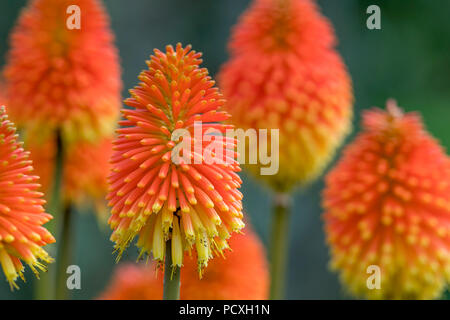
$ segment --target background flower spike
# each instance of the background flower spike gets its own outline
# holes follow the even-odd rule
[[[4,73],[7,85],[6,92],[11,119],[16,122],[19,129],[25,127],[31,136],[38,136],[43,142],[56,131],[61,131],[65,144],[83,140],[94,141],[114,131],[120,105],[120,92],[121,88],[120,69],[117,51],[113,43],[114,38],[109,29],[109,20],[99,0],[79,0],[75,2],[81,11],[81,30],[70,30],[66,24],[66,9],[75,3],[70,0],[32,0],[24,9],[11,35],[10,48]]]
[[[403,113],[393,100],[388,100],[386,110],[375,109],[364,112],[362,131],[350,145],[346,147],[344,154],[336,166],[327,176],[323,198],[325,229],[331,253],[331,266],[338,272],[343,283],[356,296],[374,299],[430,299],[439,297],[450,279],[450,174],[450,160],[439,143],[427,133],[418,114],[414,113]],[[373,265],[380,271],[379,288],[372,290],[367,285],[368,277],[374,272]]]
[[[227,101],[226,108],[232,115],[231,122],[239,128],[248,129],[279,129],[279,172],[274,175],[261,175],[261,163],[245,166],[256,178],[264,181],[276,192],[290,192],[296,185],[308,183],[320,175],[351,128],[353,95],[350,78],[340,56],[335,49],[336,41],[332,27],[326,18],[322,16],[313,0],[254,0],[249,8],[242,16],[233,30],[229,44],[230,58],[223,66],[219,75],[219,83]]]
[[[296,186],[304,186],[319,176],[332,158],[335,151],[349,132],[351,126],[353,95],[351,81],[344,64],[335,49],[336,41],[332,27],[326,18],[322,16],[313,0],[254,0],[233,29],[229,46],[230,58],[223,66],[219,75],[219,82],[226,98],[226,108],[232,115],[230,122],[242,129],[269,129],[266,141],[262,139],[246,148],[246,154],[258,154],[258,163],[245,166],[254,177],[266,183],[274,193],[273,218],[270,244],[271,276],[271,299],[283,298],[289,239],[288,233],[291,201],[290,195]],[[261,158],[264,148],[271,151],[271,159],[277,159],[278,169],[274,174],[262,174],[267,165]],[[278,130],[277,137],[272,133],[273,129]]]

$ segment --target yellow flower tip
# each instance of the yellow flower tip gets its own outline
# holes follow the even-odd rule
[[[152,207],[152,211],[155,213],[159,212],[161,210],[162,204],[160,202],[156,202]]]
[[[54,237],[54,236],[49,233],[47,233],[44,235],[44,239],[43,240],[47,243],[54,243],[56,241]]]
[[[6,251],[5,249],[0,249],[0,262],[4,273],[6,278],[10,285],[11,290],[19,288],[15,282],[19,276],[20,270],[18,271],[12,260],[10,256]]]
[[[183,206],[181,209],[181,211],[185,213],[189,213],[190,212],[190,208],[187,206]]]

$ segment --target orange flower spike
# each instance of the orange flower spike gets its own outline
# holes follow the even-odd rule
[[[263,245],[252,231],[246,228],[245,235],[241,234],[233,236],[229,241],[234,250],[224,253],[224,259],[215,259],[211,261],[202,279],[198,279],[197,264],[194,258],[186,256],[181,273],[181,279],[182,283],[180,295],[181,300],[248,300],[262,300],[268,298],[269,280],[269,273]],[[118,267],[114,274],[110,284],[99,299],[109,300],[158,300],[162,298],[163,286],[163,279],[155,274],[155,269],[147,265],[137,266],[133,264],[125,264]]]
[[[241,181],[235,172],[240,171],[239,165],[235,159],[218,163],[206,163],[204,157],[207,144],[185,135],[178,136],[178,129],[184,129],[193,136],[195,129],[207,136],[211,131],[224,133],[229,126],[218,123],[228,118],[228,114],[219,110],[225,102],[208,74],[207,69],[199,67],[201,54],[191,50],[190,46],[183,48],[179,43],[175,49],[169,45],[165,54],[157,49],[147,62],[148,70],[141,72],[139,85],[130,91],[132,97],[124,102],[132,109],[122,109],[125,119],[119,123],[124,127],[117,130],[118,136],[114,142],[109,181],[110,191],[107,198],[111,207],[110,225],[113,230],[111,240],[115,242],[119,257],[135,236],[139,235],[138,246],[141,250],[141,255],[152,253],[155,260],[164,261],[166,240],[172,239],[172,260],[175,267],[183,264],[183,251],[195,248],[198,254],[198,269],[201,273],[214,252],[221,253],[225,248],[226,238],[215,229],[219,226],[229,232],[237,232],[243,228],[241,198],[236,197]],[[191,146],[191,151],[185,149],[179,162],[172,159],[180,143]],[[224,139],[221,144],[225,152],[234,148],[237,141]],[[202,121],[202,127],[193,127],[196,121]]]
[[[21,260],[28,264],[37,277],[40,270],[45,272],[46,268],[43,262],[48,263],[53,261],[42,247],[55,241],[53,237],[42,225],[52,219],[51,215],[45,213],[43,206],[45,202],[42,198],[43,194],[36,191],[39,187],[38,181],[39,177],[30,175],[33,170],[32,163],[29,159],[29,153],[24,151],[17,139],[17,135],[13,124],[9,121],[5,111],[5,107],[0,107],[0,157],[1,161],[0,172],[0,263],[11,288],[19,288],[15,282],[19,276],[23,279],[23,266]]]
[[[342,280],[355,295],[373,298],[398,299],[424,299],[437,298],[442,292],[446,284],[450,279],[450,161],[438,143],[424,130],[420,117],[413,113],[404,114],[392,101],[388,101],[387,111],[376,109],[364,113],[363,131],[346,150],[343,157],[326,178],[326,186],[323,197],[325,226],[328,242],[331,248],[332,266],[340,272]],[[381,290],[368,290],[366,283],[368,277],[367,268],[371,265],[379,266],[381,273]]]
[[[5,72],[7,83],[8,112],[18,126],[31,130],[31,135],[37,132],[40,137],[51,135],[53,130],[60,129],[65,140],[70,142],[78,140],[95,140],[99,137],[113,132],[120,107],[120,70],[117,51],[113,44],[113,36],[109,29],[109,20],[99,0],[32,0],[23,11],[11,37],[11,47]],[[69,29],[66,23],[70,16],[66,12],[69,5],[77,5],[80,9],[81,29]]]
[[[299,183],[307,183],[318,176],[332,157],[335,150],[349,131],[351,126],[353,96],[351,82],[345,66],[335,49],[336,42],[331,24],[321,15],[313,0],[254,0],[251,6],[242,17],[233,31],[229,45],[230,59],[223,67],[219,76],[219,81],[227,102],[225,107],[232,115],[231,121],[238,127],[244,129],[279,129],[279,172],[275,175],[260,175],[261,164],[247,165],[250,172],[264,180],[277,192],[288,192]],[[268,130],[269,142],[272,138]]]

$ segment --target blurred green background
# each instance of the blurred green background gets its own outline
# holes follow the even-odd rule
[[[355,99],[355,127],[352,135],[347,141],[351,141],[358,127],[362,110],[372,106],[383,106],[387,98],[394,97],[404,109],[421,111],[430,132],[446,147],[450,147],[450,0],[377,1],[373,0],[318,0],[322,12],[333,22],[339,41],[338,49],[346,63],[353,79]],[[204,64],[214,76],[227,58],[226,47],[231,27],[249,4],[249,0],[137,0],[130,1],[106,0],[105,4],[110,16],[121,58],[124,85],[123,96],[127,97],[127,90],[137,84],[137,75],[145,66],[145,61],[154,48],[164,49],[165,45],[179,42],[192,44],[194,49],[204,53]],[[339,283],[336,275],[328,270],[328,253],[322,228],[320,198],[324,180],[320,179],[307,188],[296,193],[290,233],[291,240],[287,292],[287,299],[341,299],[349,297]],[[99,230],[94,214],[84,213],[77,214],[76,231],[76,253],[72,263],[81,266],[82,289],[71,291],[74,299],[89,299],[97,297],[107,283],[116,264],[112,244],[109,240],[109,229]],[[256,182],[244,175],[244,206],[254,227],[266,246],[269,238],[270,208],[270,194]],[[2,0],[0,4],[0,66],[3,66],[8,45],[8,35],[26,1],[22,0]],[[4,276],[0,275],[0,299],[31,299],[33,276],[27,269],[28,284],[19,283],[21,289],[11,293]],[[366,26],[366,7],[375,3],[381,7],[382,30],[368,30]],[[122,262],[136,259],[137,248],[130,247]]]

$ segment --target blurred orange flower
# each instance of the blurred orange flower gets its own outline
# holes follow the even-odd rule
[[[234,250],[225,253],[225,259],[213,259],[205,272],[203,279],[198,279],[197,272],[197,265],[196,260],[188,257],[184,260],[184,266],[181,270],[181,289],[180,296],[182,300],[260,300],[268,298],[269,275],[267,263],[263,246],[255,234],[247,227],[244,235],[235,235],[230,240],[230,245]],[[158,277],[153,267],[144,265],[138,266],[134,264],[126,264],[118,267],[109,286],[102,295],[100,299],[113,300],[162,300],[163,286],[163,277]]]
[[[29,159],[29,152],[25,152],[18,141],[14,125],[9,121],[5,111],[5,107],[0,107],[0,157],[1,161],[0,174],[0,263],[11,288],[19,288],[15,282],[19,276],[24,280],[22,260],[29,265],[33,272],[38,276],[39,270],[46,271],[45,264],[53,261],[42,247],[55,241],[53,237],[42,225],[52,219],[52,215],[46,214],[42,205],[46,202],[42,198],[43,194],[35,190],[39,188],[38,181],[40,177],[31,175],[33,170],[32,163]]]
[[[112,171],[109,177],[110,191],[108,197],[112,215],[109,220],[113,232],[111,238],[115,243],[120,256],[135,236],[139,234],[137,245],[141,248],[141,255],[151,253],[155,260],[164,261],[166,241],[171,239],[173,266],[181,266],[183,262],[183,252],[195,246],[198,256],[199,275],[214,253],[220,253],[228,247],[227,240],[232,232],[237,232],[243,228],[241,194],[238,190],[242,181],[236,172],[240,170],[234,150],[236,139],[215,139],[216,151],[221,149],[225,155],[227,150],[232,150],[233,158],[222,158],[222,163],[208,163],[204,158],[207,144],[203,141],[199,146],[191,135],[194,131],[194,122],[201,122],[199,129],[202,135],[212,138],[214,133],[224,133],[230,126],[219,123],[229,117],[227,113],[219,110],[225,102],[208,74],[207,69],[199,67],[201,54],[191,50],[190,46],[183,48],[179,43],[175,49],[171,46],[166,47],[166,53],[157,50],[147,63],[149,67],[138,76],[141,81],[138,86],[130,90],[132,97],[125,101],[131,109],[122,109],[126,120],[120,123],[124,128],[118,129],[118,136],[114,143],[114,151],[111,159]],[[183,155],[179,161],[173,161],[178,155],[178,146],[188,143],[191,150],[182,149]],[[184,129],[191,137],[179,135],[179,129]]]
[[[297,183],[306,183],[320,174],[345,136],[349,132],[351,124],[353,95],[350,78],[340,57],[334,49],[336,42],[331,25],[320,13],[314,2],[310,0],[255,0],[234,29],[229,46],[231,58],[222,68],[219,78],[227,102],[226,106],[232,115],[232,121],[238,128],[279,129],[279,172],[275,175],[260,175],[260,164],[247,166],[254,175],[265,180],[271,187],[280,192],[290,191]]]
[[[7,86],[8,112],[19,128],[25,128],[43,139],[57,129],[61,131],[65,141],[74,141],[80,139],[94,140],[100,135],[113,133],[120,106],[120,70],[117,51],[113,44],[113,36],[109,29],[108,17],[98,0],[32,0],[23,11],[11,37],[11,47],[5,72]],[[81,11],[81,29],[69,30],[65,21],[71,16],[65,12],[70,5],[78,5]]]
[[[68,203],[75,203],[82,206],[85,205],[94,204],[98,218],[102,222],[106,222],[109,213],[106,207],[105,197],[107,193],[107,177],[110,171],[109,159],[112,153],[112,138],[104,138],[97,142],[80,141],[72,144],[65,150],[63,174],[64,201]],[[27,141],[27,147],[30,150],[36,172],[41,178],[42,189],[45,193],[48,199],[51,199],[51,185],[54,173],[54,166],[56,154],[55,142],[49,140],[44,144],[33,141],[29,138]]]
[[[438,143],[424,130],[420,117],[412,113],[405,114],[390,100],[386,111],[375,109],[364,114],[363,131],[346,150],[344,156],[326,178],[326,187],[323,201],[326,212],[324,216],[328,241],[331,248],[332,262],[333,267],[340,271],[342,280],[354,294],[374,298],[397,299],[424,299],[435,298],[439,296],[450,277],[450,161]],[[367,268],[371,265],[377,265],[381,272],[381,290],[369,290],[366,283],[368,277]]]

